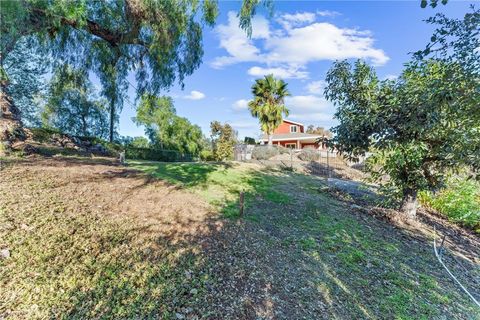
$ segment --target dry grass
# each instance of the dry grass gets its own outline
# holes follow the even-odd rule
[[[9,248],[12,257],[0,260],[0,316],[15,319],[65,318],[72,319],[120,318],[205,319],[329,319],[333,318],[472,319],[480,316],[479,312],[437,265],[427,238],[419,237],[352,209],[346,204],[318,191],[322,180],[292,173],[266,172],[255,166],[142,163],[134,168],[117,167],[109,159],[59,158],[53,159],[10,160],[0,172],[0,249]],[[225,215],[233,217],[239,189],[246,189],[248,206],[246,219],[223,219]],[[478,270],[478,264],[467,256],[457,256],[468,270]],[[474,285],[476,273],[463,272],[462,280]]]

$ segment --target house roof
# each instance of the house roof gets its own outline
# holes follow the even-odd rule
[[[317,139],[322,137],[322,135],[315,134],[301,133],[297,133],[299,132],[295,133],[275,134],[273,134],[273,141],[277,141],[298,140],[302,140]],[[268,141],[268,135],[265,134],[258,140],[263,141]]]
[[[301,125],[299,126],[304,126],[304,124],[297,122],[286,119],[283,119],[283,122],[287,122],[292,124]]]

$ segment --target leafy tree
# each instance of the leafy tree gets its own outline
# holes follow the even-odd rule
[[[331,130],[336,134],[333,138],[338,150],[354,158],[373,148],[377,152],[371,159],[371,167],[373,178],[382,181],[383,176],[388,175],[389,179],[385,186],[401,195],[401,210],[413,217],[416,212],[418,190],[436,189],[442,185],[445,171],[478,161],[480,142],[480,122],[471,117],[472,109],[479,107],[473,103],[480,98],[475,79],[466,80],[469,76],[461,64],[449,64],[439,61],[429,60],[422,63],[409,64],[397,81],[380,81],[371,67],[360,61],[355,62],[354,68],[346,61],[335,63],[328,73],[325,94],[338,108],[335,116],[341,124]]]
[[[8,75],[8,93],[15,102],[21,114],[22,119],[30,126],[36,126],[40,125],[40,106],[36,101],[39,96],[44,93],[46,87],[44,79],[45,74],[48,69],[49,62],[37,39],[33,37],[25,37],[16,43],[15,47],[10,53],[6,59],[0,59],[1,67]]]
[[[211,131],[211,136],[213,148],[213,155],[215,160],[222,161],[233,158],[233,150],[235,145],[237,141],[237,135],[235,131],[228,123],[222,125],[219,121],[214,121],[210,123]]]
[[[257,79],[252,87],[253,100],[248,103],[249,109],[253,117],[258,118],[262,129],[268,136],[268,144],[273,146],[273,131],[282,123],[283,115],[288,116],[289,112],[285,105],[284,100],[285,97],[291,95],[287,89],[287,83],[280,79],[276,79],[273,75],[268,75],[261,79]]]
[[[111,115],[119,110],[121,92],[128,84],[127,76],[131,72],[135,73],[137,94],[141,95],[146,92],[156,94],[162,89],[168,88],[176,81],[183,85],[183,80],[197,69],[201,63],[203,54],[202,43],[202,24],[212,26],[218,15],[217,2],[212,0],[168,0],[162,1],[140,0],[106,1],[63,1],[59,0],[45,1],[34,0],[30,1],[5,0],[0,2],[1,37],[0,41],[1,59],[7,59],[18,41],[27,36],[37,37],[55,60],[68,63],[76,68],[81,67],[96,74],[100,79],[106,95],[111,101],[110,111]],[[13,135],[7,132],[16,131],[21,127],[18,110],[5,92],[8,85],[6,72],[2,67],[0,71],[2,88],[1,103],[3,112],[0,116],[0,141],[11,139]],[[241,28],[251,31],[251,19],[260,0],[244,0],[239,14]],[[109,139],[113,138],[112,121]]]
[[[69,65],[65,65],[56,71],[51,80],[48,91],[48,98],[45,109],[42,113],[42,119],[44,125],[58,129],[63,132],[81,136],[92,136],[102,138],[106,138],[108,133],[108,114],[105,100],[99,99],[91,82],[89,81],[88,76],[84,70],[74,70]]]
[[[203,146],[203,136],[200,127],[192,124],[185,118],[177,116],[172,99],[166,96],[158,97],[151,95],[143,95],[134,120],[138,125],[144,125],[146,133],[152,144],[162,149],[176,150],[183,153],[198,155]]]
[[[322,135],[328,138],[330,138],[332,135],[330,131],[325,129],[324,127],[314,127],[313,125],[309,125],[307,128],[306,133],[313,134]]]
[[[150,144],[147,138],[143,137],[134,137],[128,142],[128,146],[130,146],[136,148],[149,148],[150,146]]]
[[[244,139],[244,143],[247,144],[251,145],[255,145],[256,143],[255,139],[251,137],[245,137]]]

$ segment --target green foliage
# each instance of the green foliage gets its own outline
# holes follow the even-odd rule
[[[289,112],[284,103],[284,97],[291,95],[287,89],[287,83],[280,79],[276,79],[273,75],[268,75],[261,79],[257,79],[252,87],[253,100],[248,103],[249,109],[253,117],[258,118],[262,129],[269,137],[269,144],[272,145],[271,136],[276,128],[282,123],[283,115],[288,116]]]
[[[128,137],[124,144],[126,147],[141,148],[149,148],[150,146],[150,144],[147,138],[143,137],[134,137],[132,138]]]
[[[58,130],[53,128],[37,127],[32,127],[34,128],[29,128],[29,129],[32,134],[32,139],[35,141],[42,143],[49,142],[54,134],[60,134],[62,133]]]
[[[227,123],[222,125],[219,121],[214,121],[210,123],[211,131],[211,136],[213,147],[213,156],[216,161],[232,160],[233,156],[233,150],[235,145],[237,141],[237,137],[236,133],[232,127]]]
[[[6,58],[2,60],[2,66],[8,79],[7,92],[13,100],[16,106],[20,111],[22,119],[27,126],[37,126],[41,124],[40,114],[41,108],[38,102],[38,97],[45,93],[46,86],[43,77],[48,70],[49,62],[48,56],[35,37],[25,37],[17,41],[15,47]]]
[[[97,96],[93,85],[88,78],[88,74],[83,70],[76,70],[67,65],[64,65],[56,71],[51,80],[48,91],[48,98],[42,116],[42,121],[44,126],[55,128],[64,133],[80,136],[89,136],[101,138],[107,138],[108,134],[108,111],[106,105],[106,101],[101,99]]]
[[[420,192],[419,199],[423,205],[433,209],[445,215],[450,220],[463,225],[473,228],[480,233],[480,183],[473,180],[469,180],[464,176],[454,176],[448,180],[445,188],[436,193],[428,191]]]
[[[146,129],[146,133],[149,137],[152,144],[158,149],[165,149],[177,151],[183,153],[194,155],[198,155],[204,146],[203,137],[200,127],[192,124],[185,118],[177,116],[172,99],[166,96],[158,97],[151,95],[143,95],[134,120],[138,125],[144,125]]]
[[[426,8],[427,6],[428,5],[434,8],[438,5],[439,2],[444,5],[447,4],[448,0],[421,0],[421,6],[422,8]]]
[[[193,159],[192,154],[187,154],[181,153],[175,150],[170,150],[151,148],[144,148],[129,146],[125,148],[125,155],[127,159],[143,160],[156,161],[168,162],[185,161],[192,161]]]
[[[339,107],[335,115],[341,124],[333,129],[335,135],[333,140],[337,149],[353,158],[363,154],[373,148],[378,154],[371,159],[373,176],[377,181],[386,182],[382,178],[386,173],[389,177],[387,187],[394,187],[404,196],[415,196],[417,191],[435,188],[442,184],[443,174],[446,170],[464,165],[478,166],[480,145],[480,118],[472,115],[477,107],[480,96],[478,89],[478,77],[471,73],[460,64],[429,60],[421,63],[411,63],[396,81],[379,81],[373,69],[362,62],[357,61],[353,68],[345,61],[334,64],[327,77],[326,97]]]
[[[215,159],[214,155],[212,150],[206,149],[205,149],[200,152],[200,159],[203,161],[214,161]]]
[[[245,137],[244,139],[244,143],[247,144],[251,145],[255,145],[256,143],[255,139],[251,137]]]

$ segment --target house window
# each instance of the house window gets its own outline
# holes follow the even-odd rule
[[[295,149],[296,147],[296,143],[286,143],[285,146],[287,148]]]
[[[290,128],[290,133],[296,133],[297,131],[297,126],[295,125],[291,125]]]

